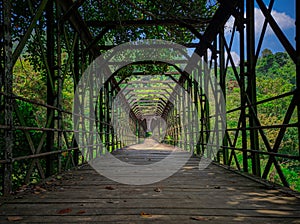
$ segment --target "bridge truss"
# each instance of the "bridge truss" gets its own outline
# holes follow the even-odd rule
[[[15,183],[22,175],[21,182],[28,183],[34,178],[41,179],[78,165],[93,157],[95,130],[87,130],[85,134],[86,144],[91,146],[85,151],[80,153],[78,144],[75,139],[71,121],[73,115],[81,112],[71,110],[64,105],[66,92],[74,92],[84,71],[93,60],[114,46],[114,44],[107,44],[102,40],[108,32],[132,27],[169,26],[180,26],[199,40],[199,43],[180,43],[202,57],[204,61],[202,69],[206,66],[213,70],[225,97],[228,90],[227,73],[231,65],[239,90],[239,107],[227,110],[227,119],[236,117],[236,127],[227,128],[220,123],[220,129],[226,128],[224,140],[218,150],[217,161],[223,164],[265,179],[270,179],[270,173],[274,166],[283,186],[291,186],[278,160],[293,160],[299,167],[300,153],[299,145],[300,133],[300,27],[299,23],[300,9],[299,1],[295,1],[296,21],[296,33],[295,44],[290,42],[271,14],[275,0],[266,5],[263,0],[219,0],[213,16],[201,19],[181,19],[171,18],[140,20],[118,20],[104,21],[90,20],[83,10],[86,1],[82,0],[38,0],[19,1],[24,5],[16,5],[14,1],[4,0],[1,4],[0,64],[1,68],[0,89],[0,144],[1,148],[0,161],[2,190],[4,195],[8,195],[17,187]],[[136,142],[147,134],[146,116],[157,116],[166,121],[166,136],[162,141],[190,150],[199,155],[205,153],[209,137],[212,133],[209,120],[215,115],[210,113],[205,89],[199,91],[199,86],[206,82],[202,76],[189,76],[183,72],[175,69],[159,74],[168,78],[162,82],[154,79],[142,80],[128,80],[128,76],[144,77],[146,70],[136,71],[126,75],[117,72],[105,82],[104,87],[95,95],[91,95],[92,101],[97,103],[96,117],[97,130],[104,145],[111,151]],[[275,96],[261,101],[257,101],[256,90],[256,66],[268,24],[296,66],[296,87],[293,91]],[[36,55],[31,56],[40,60],[40,68],[43,72],[32,74],[24,74],[29,76],[40,75],[44,82],[45,99],[30,98],[16,93],[14,74],[18,60],[24,63],[24,56],[31,47],[36,48]],[[284,98],[290,99],[282,124],[263,125],[260,120],[258,106]],[[115,130],[112,124],[112,115],[117,114],[119,119],[125,119],[113,105],[113,100],[126,88],[125,93],[119,101],[127,105],[129,118],[129,127]],[[294,154],[282,154],[281,143],[288,129],[296,130],[297,149]],[[31,126],[29,115],[22,113],[25,105],[30,105],[43,113],[44,118],[39,125]],[[177,90],[179,86],[187,92],[199,114],[199,118],[195,122],[181,95]],[[255,17],[255,3],[264,15],[263,29],[256,44]],[[238,42],[240,59],[239,67],[235,64],[232,52],[233,42]],[[271,143],[266,133],[270,130],[277,130],[275,141]],[[92,120],[86,117],[73,126],[86,126]],[[229,39],[226,31],[227,20],[233,20]],[[101,14],[101,8],[96,0],[94,3],[96,12]],[[73,90],[66,89],[68,80],[72,81]],[[129,131],[136,133],[136,137],[128,136]],[[179,115],[187,121],[182,125]],[[25,140],[23,144],[18,143],[20,139]],[[266,159],[266,163],[262,164],[262,158]],[[22,27],[17,23],[23,20]],[[157,62],[143,63],[150,65]],[[83,92],[81,100],[85,100]],[[147,65],[139,64],[140,68]],[[172,104],[170,98],[175,98]],[[241,142],[237,142],[241,135]],[[195,149],[190,147],[196,145]]]

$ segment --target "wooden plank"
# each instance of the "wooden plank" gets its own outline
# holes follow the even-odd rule
[[[80,209],[83,207],[92,211],[92,212],[97,209],[112,211],[117,207],[127,210],[144,209],[162,209],[166,212],[171,213],[173,209],[204,210],[220,210],[217,214],[222,214],[226,209],[226,214],[231,214],[238,211],[250,210],[254,212],[258,210],[279,211],[286,211],[286,214],[297,216],[300,216],[296,212],[300,210],[300,206],[296,204],[287,205],[285,204],[286,200],[281,199],[265,200],[257,198],[249,200],[250,199],[243,200],[242,198],[238,199],[225,200],[220,197],[209,197],[195,198],[189,197],[178,199],[177,198],[171,199],[162,198],[153,196],[152,198],[148,198],[148,194],[144,199],[142,194],[139,198],[113,198],[115,199],[110,198],[87,201],[81,200],[74,201],[66,199],[64,200],[54,200],[50,201],[44,200],[41,202],[37,201],[33,203],[28,201],[21,203],[9,203],[5,205],[7,212],[3,211],[0,214],[23,214],[30,215],[38,203],[40,209],[39,214],[42,215],[47,215],[50,213],[54,213],[58,210],[64,209],[69,207],[73,209]],[[16,206],[22,211],[13,211]],[[275,209],[272,208],[272,205],[278,203]],[[49,208],[49,204],[53,204],[51,208]],[[278,214],[283,214],[279,212]]]
[[[273,223],[289,224],[294,223],[296,224],[300,222],[292,218],[288,218],[284,219],[280,218],[276,218],[252,217],[237,216],[233,217],[223,216],[207,216],[209,215],[202,216],[194,215],[196,216],[186,215],[157,215],[153,214],[152,217],[147,218],[143,218],[140,214],[132,215],[99,215],[98,216],[82,215],[66,216],[68,215],[44,216],[23,216],[21,222],[28,222],[30,219],[30,223],[90,223],[105,223],[122,224],[126,223],[131,224],[158,223],[178,223],[182,224],[199,223],[211,223],[215,224],[234,223],[242,223],[253,224],[262,223],[260,224]],[[3,223],[7,222],[7,219],[0,217],[0,222]]]
[[[117,183],[100,175],[88,165],[48,180],[48,182],[39,186],[46,190],[41,191],[36,188],[29,188],[24,192],[20,192],[11,199],[0,206],[0,223],[8,222],[9,217],[21,217],[20,222],[33,223],[114,223],[197,223],[201,222],[210,223],[300,223],[300,199],[276,189],[271,189],[260,183],[256,182],[218,166],[212,164],[205,170],[198,170],[199,158],[192,158],[176,173],[170,177],[157,183],[147,185],[133,186]],[[159,150],[150,149],[144,150],[118,150],[115,156],[123,159],[127,162],[146,164],[145,158],[163,159],[170,153],[169,148],[159,145]],[[136,173],[132,175],[140,175]]]

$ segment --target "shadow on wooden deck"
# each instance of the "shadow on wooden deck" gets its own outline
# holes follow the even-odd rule
[[[300,223],[300,199],[295,196],[285,193],[277,189],[271,189],[260,183],[254,181],[216,165],[212,164],[204,170],[198,170],[199,158],[191,158],[188,162],[174,175],[160,182],[148,185],[134,186],[120,184],[112,181],[100,175],[89,166],[85,165],[79,169],[65,173],[57,178],[51,178],[45,183],[30,189],[23,189],[11,199],[0,205],[0,223],[101,223],[223,223]],[[124,150],[119,150],[113,154],[121,160],[135,164],[142,164],[155,162],[165,157],[171,150],[160,144],[153,147],[131,146]]]

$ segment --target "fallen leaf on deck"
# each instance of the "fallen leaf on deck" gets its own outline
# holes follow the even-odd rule
[[[7,217],[7,220],[11,222],[14,221],[18,221],[23,220],[23,218],[19,216],[10,216],[12,217]]]
[[[143,212],[142,211],[140,215],[144,218],[151,218],[152,216],[152,214],[147,213]]]
[[[208,220],[207,218],[200,216],[196,216],[194,217],[190,217],[190,219],[199,221],[203,221]]]
[[[63,209],[57,212],[59,214],[64,214],[72,212],[72,209],[70,208],[65,208],[67,209]]]
[[[87,212],[85,210],[81,210],[76,213],[77,214],[83,214]]]
[[[188,170],[194,169],[196,167],[192,166],[184,166],[183,169]]]
[[[162,192],[162,190],[158,187],[153,190],[156,192]]]
[[[47,190],[39,186],[37,186],[36,185],[35,190],[43,192],[46,192]]]
[[[114,190],[116,189],[112,186],[106,186],[105,189],[110,190]]]
[[[115,204],[119,204],[119,201],[115,201],[111,200],[112,201],[107,201],[107,203]]]

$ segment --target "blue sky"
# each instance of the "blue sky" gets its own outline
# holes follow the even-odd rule
[[[272,14],[274,18],[277,22],[286,36],[290,41],[295,48],[295,0],[275,0],[275,3],[273,7]],[[266,32],[263,44],[262,49],[268,48],[274,52],[285,51],[285,50],[274,33],[270,27],[269,27]],[[258,5],[255,5],[255,21],[256,19],[255,28],[257,33],[256,38],[256,45],[260,35],[260,31],[262,27],[264,21],[264,17],[260,10]],[[239,43],[236,37],[235,43],[232,50],[237,62],[239,55]],[[230,34],[229,30],[233,23],[233,19],[230,19],[227,24],[229,29],[226,37],[229,38]],[[268,5],[270,0],[263,0]]]

